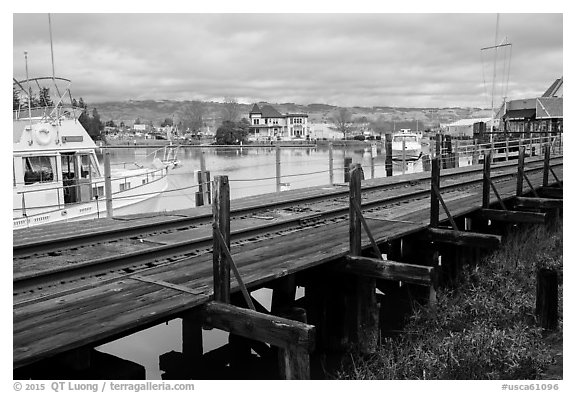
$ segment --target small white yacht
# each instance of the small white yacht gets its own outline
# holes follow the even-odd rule
[[[97,147],[78,119],[83,109],[75,106],[69,91],[70,81],[62,78],[47,77],[14,81],[13,137],[13,230],[54,222],[106,217],[105,177],[96,154]],[[128,208],[159,195],[168,188],[168,165],[156,158],[149,169],[137,164],[134,169],[111,167],[111,188],[113,215],[125,213]],[[54,96],[48,100],[38,99],[48,91]]]
[[[408,129],[403,129],[399,132],[392,135],[392,159],[395,160],[408,160],[407,161],[419,159],[422,153],[422,148],[420,138],[420,134],[412,132]]]

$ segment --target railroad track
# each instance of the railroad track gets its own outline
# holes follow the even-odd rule
[[[160,229],[157,223],[128,229],[104,231],[93,236],[79,235],[72,242],[68,239],[49,244],[42,244],[31,247],[20,246],[14,253],[14,264],[19,260],[48,258],[55,253],[66,254],[66,250],[90,247],[105,247],[107,243],[127,241],[145,244],[140,250],[110,255],[79,262],[27,273],[14,273],[13,292],[15,296],[27,292],[39,291],[89,279],[111,278],[147,269],[210,252],[212,247],[211,224],[212,217],[209,213],[195,217],[179,218],[165,222]],[[232,246],[264,240],[312,227],[327,225],[346,219],[348,212],[348,188],[313,198],[302,198],[264,206],[232,210],[231,237]],[[386,185],[363,185],[363,209],[375,211],[390,205],[426,198],[430,193],[428,177],[424,176]],[[446,193],[480,186],[482,179],[482,168],[476,168],[464,173],[444,174],[442,191]],[[492,179],[495,183],[516,176],[516,164],[495,164],[492,170]],[[191,234],[186,240],[178,240],[168,244],[156,244],[155,238],[175,235]],[[526,173],[541,171],[540,160],[526,161]],[[293,213],[282,217],[272,217],[280,209],[288,209]],[[562,158],[553,158],[550,167],[562,166]],[[406,188],[392,195],[384,196],[385,192]],[[326,208],[326,200],[330,202]]]

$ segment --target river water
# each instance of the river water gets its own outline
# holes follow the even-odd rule
[[[196,190],[194,172],[200,169],[201,155],[204,155],[205,164],[212,177],[225,174],[229,177],[231,199],[260,194],[276,192],[276,150],[270,147],[235,147],[231,148],[189,147],[180,149],[177,156],[181,163],[179,167],[170,171],[168,180],[169,188],[162,196],[147,202],[139,207],[140,212],[167,211],[191,208],[195,206],[195,194]],[[147,379],[161,379],[161,372],[159,368],[159,355],[172,350],[181,352],[181,321],[178,319],[137,333],[102,346],[97,349],[138,363],[145,367]],[[328,147],[297,148],[280,148],[280,165],[281,181],[284,189],[295,189],[330,184]],[[366,179],[385,176],[385,159],[378,145],[374,158],[371,146],[366,143],[366,147],[333,148],[333,174],[335,183],[342,183],[344,179],[344,157],[352,157],[352,163],[360,163],[364,169]],[[111,165],[129,166],[136,162],[150,166],[155,154],[162,158],[163,151],[156,148],[123,148],[111,150]],[[225,332],[215,329],[203,332],[204,352],[212,350],[226,343],[229,335]],[[393,175],[422,171],[422,161],[411,163],[393,163]],[[271,305],[271,290],[263,289],[253,293],[254,297],[267,308]],[[423,152],[427,154],[427,146],[423,146]]]

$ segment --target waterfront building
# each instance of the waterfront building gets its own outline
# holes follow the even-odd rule
[[[309,139],[308,115],[303,113],[290,113],[282,114],[270,105],[263,105],[261,109],[258,104],[254,104],[249,113],[249,119],[250,123],[249,132],[249,140],[288,140]]]
[[[529,133],[548,133],[555,134],[563,131],[563,77],[554,81],[541,97],[511,100],[505,102],[499,112],[499,115],[502,119],[502,125],[501,130],[510,133],[526,134]]]

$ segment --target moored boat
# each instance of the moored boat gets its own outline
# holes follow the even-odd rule
[[[96,154],[96,145],[78,119],[83,109],[75,106],[69,90],[70,81],[64,78],[47,77],[14,81],[15,101],[13,115],[13,230],[54,222],[106,217],[105,177]],[[156,158],[149,168],[138,165],[134,169],[120,168],[110,169],[113,214],[121,214],[129,208],[159,195],[168,188],[168,165]],[[51,91],[56,92],[55,98],[51,99],[45,95]]]
[[[420,134],[411,132],[409,129],[404,129],[399,132],[392,135],[392,160],[416,160],[420,158],[422,154],[422,148],[420,140]]]

